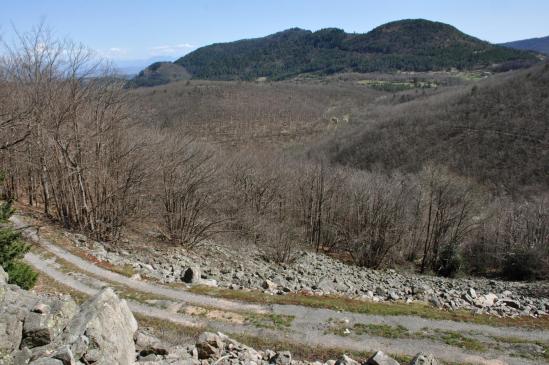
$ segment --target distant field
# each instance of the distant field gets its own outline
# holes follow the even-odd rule
[[[358,123],[375,118],[380,109],[420,97],[413,91],[419,89],[426,90],[430,93],[441,91],[445,87],[464,82],[451,74],[416,73],[412,76],[405,74],[377,74],[360,75],[351,74],[328,78],[309,76],[281,82],[202,81],[198,80],[181,81],[151,88],[140,88],[129,91],[130,99],[134,106],[135,115],[147,125],[164,128],[181,128],[195,138],[206,142],[231,146],[254,144],[302,144],[350,123]]]
[[[437,83],[433,81],[397,81],[375,80],[361,80],[357,82],[362,85],[365,85],[373,89],[382,91],[393,92],[397,92],[406,90],[417,89],[434,88],[438,87]]]

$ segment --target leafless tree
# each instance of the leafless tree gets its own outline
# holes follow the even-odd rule
[[[212,183],[215,178],[218,169],[213,160],[213,154],[204,147],[185,138],[173,138],[167,137],[164,143],[163,150],[160,155],[160,197],[163,207],[163,225],[166,235],[170,241],[184,246],[190,249],[195,248],[216,232],[215,228],[223,221],[215,216],[214,204],[219,196],[214,190]]]

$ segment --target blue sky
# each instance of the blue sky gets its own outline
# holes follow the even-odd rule
[[[176,58],[197,47],[213,43],[262,36],[292,27],[298,27],[315,30],[327,27],[338,27],[350,32],[366,32],[386,22],[406,18],[424,18],[449,23],[474,36],[493,42],[500,42],[549,35],[549,0],[467,0],[457,1],[435,0],[341,0],[335,1],[317,0],[313,1],[285,0],[270,1],[254,0],[207,0],[201,1],[161,0],[1,0],[0,33],[8,41],[12,35],[12,24],[19,30],[28,30],[43,19],[58,35],[79,41],[116,60],[144,59],[153,57]]]

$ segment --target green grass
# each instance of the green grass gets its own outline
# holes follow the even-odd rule
[[[434,335],[426,336],[433,339],[439,339],[448,345],[465,349],[473,351],[482,352],[486,352],[486,346],[480,341],[476,339],[462,335],[461,333],[453,331],[441,330],[436,329]]]
[[[469,322],[479,324],[495,326],[502,326],[523,327],[549,330],[549,315],[541,318],[533,318],[525,316],[514,318],[503,318],[486,315],[477,315],[468,311],[462,310],[455,311],[441,310],[424,303],[378,303],[336,296],[310,296],[294,293],[283,295],[271,295],[255,290],[249,291],[235,290],[202,286],[198,285],[188,290],[194,293],[223,298],[227,299],[262,304],[287,304],[298,305],[316,308],[324,308],[333,310],[376,315],[391,316],[405,315],[437,320],[448,320],[460,322]]]
[[[491,336],[496,342],[514,345],[519,345],[523,344],[527,345],[532,344],[537,345],[541,347],[543,352],[540,357],[538,354],[532,353],[531,349],[525,350],[517,349],[513,349],[515,350],[512,356],[522,357],[524,358],[533,359],[542,358],[549,362],[549,343],[544,342],[540,341],[530,341],[525,339],[514,337]]]
[[[135,271],[132,265],[126,264],[124,264],[124,265],[120,267],[116,266],[113,266],[110,270],[117,273],[127,277],[132,277],[135,273]]]
[[[374,336],[389,338],[410,338],[410,333],[407,328],[400,325],[394,326],[382,324],[364,324],[358,323],[353,326],[353,331],[358,335],[366,334]]]
[[[437,86],[436,82],[423,81],[419,81],[415,82],[411,81],[402,81],[380,80],[359,80],[358,83],[379,91],[396,92],[414,89],[421,88],[436,88]]]
[[[295,317],[293,316],[282,315],[276,314],[250,313],[246,315],[246,323],[251,324],[257,327],[273,329],[286,329],[290,327]]]

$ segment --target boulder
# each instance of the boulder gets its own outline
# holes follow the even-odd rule
[[[13,359],[13,364],[16,365],[25,365],[29,363],[32,357],[32,353],[28,348],[24,347],[23,349],[15,351],[11,355]]]
[[[475,304],[479,307],[490,307],[494,305],[498,298],[495,294],[492,293],[488,293],[490,294],[480,296],[475,300]]]
[[[56,350],[52,357],[52,358],[60,360],[65,365],[73,365],[75,364],[75,360],[72,352],[69,346],[68,345],[64,345],[62,346]]]
[[[291,352],[287,351],[280,351],[282,352],[277,352],[269,361],[270,364],[281,365],[290,365],[292,360]]]
[[[19,348],[22,340],[22,322],[15,316],[9,313],[0,313],[0,356],[4,354],[8,354],[14,351]]]
[[[54,333],[53,332],[53,326],[48,315],[45,315],[40,313],[30,312],[25,319],[23,327],[22,345],[31,348],[47,345],[52,342]]]
[[[400,365],[398,362],[381,351],[378,351],[368,359],[366,363],[368,365]]]
[[[438,361],[435,358],[432,354],[430,354],[418,353],[413,359],[410,363],[409,365],[439,365]]]
[[[223,341],[221,336],[217,334],[209,332],[204,332],[206,333],[201,334],[196,345],[196,349],[198,353],[198,359],[207,359],[213,357],[218,357],[225,348],[225,344]]]
[[[346,355],[344,355],[334,363],[336,364],[334,365],[359,365],[359,363]]]
[[[155,355],[165,356],[169,354],[169,350],[167,346],[163,344],[159,341],[154,341],[156,342],[151,342],[146,345],[141,347],[139,353],[140,357],[145,357],[152,354]]]
[[[89,362],[94,362],[98,365],[118,364],[123,365],[133,363],[135,358],[134,334],[137,330],[137,323],[125,301],[119,299],[112,289],[106,288],[81,305],[80,309],[69,323],[63,335],[62,343],[68,344],[76,359],[83,357]],[[91,346],[88,350],[86,343]]]
[[[277,284],[272,281],[267,279],[268,280],[264,280],[262,284],[262,288],[266,290],[276,290],[277,286]]]
[[[39,302],[33,307],[32,312],[46,315],[50,313],[50,309],[48,305],[44,303]]]

